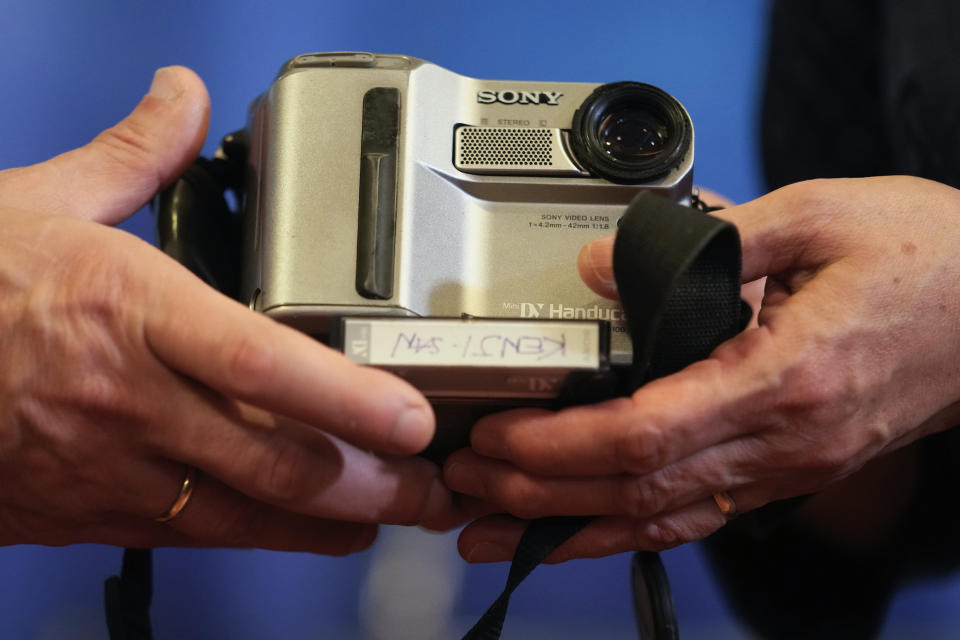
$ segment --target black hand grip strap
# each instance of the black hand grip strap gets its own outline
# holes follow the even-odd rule
[[[741,261],[739,234],[733,225],[723,220],[649,194],[641,194],[630,204],[621,224],[614,247],[614,270],[622,305],[630,328],[633,347],[632,391],[650,380],[677,372],[691,363],[704,359],[721,343],[740,332],[750,318],[750,308],[740,299]]]
[[[243,130],[224,136],[220,150],[213,159],[198,157],[182,176],[172,185],[158,194],[152,203],[156,216],[157,243],[159,248],[185,266],[208,284],[236,300],[240,293],[242,230],[242,213],[229,207],[225,194],[232,191],[238,202],[242,199],[245,169],[248,151],[247,135]]]
[[[633,342],[633,365],[627,391],[631,392],[649,380],[675,372],[696,361],[706,358],[716,346],[740,332],[750,317],[748,306],[740,300],[741,259],[739,233],[730,223],[645,192],[633,199],[622,219],[614,246],[614,273]],[[528,526],[516,550],[505,589],[463,640],[497,640],[500,636],[511,594],[525,577],[553,551],[590,523],[591,517],[537,519]],[[641,635],[655,621],[651,636],[643,640],[672,640],[678,636],[666,576],[647,583],[661,587],[643,602],[637,597]],[[634,566],[662,572],[663,568],[653,553]],[[640,611],[644,602],[651,610]]]

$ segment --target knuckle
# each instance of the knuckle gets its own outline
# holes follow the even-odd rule
[[[663,508],[665,503],[664,496],[664,488],[652,476],[640,477],[630,476],[620,483],[619,503],[625,514],[634,517],[643,517],[660,512]]]
[[[516,437],[507,437],[504,442],[509,452],[509,459],[519,468],[540,474],[549,475],[555,472],[557,466],[556,457],[552,455],[549,449],[553,443],[545,443],[538,440],[526,439],[522,441]]]
[[[133,246],[123,236],[114,236],[109,246],[95,250],[70,250],[65,256],[61,264],[64,286],[56,291],[58,305],[92,322],[94,326],[114,327],[129,317],[130,301],[142,297],[143,282],[137,282],[137,275],[131,264],[135,258],[131,255]]]
[[[854,463],[853,459],[854,455],[852,449],[842,439],[835,439],[826,446],[817,447],[801,456],[797,456],[799,461],[796,465],[804,476],[816,478],[820,480],[819,484],[824,484],[847,475],[849,467]]]
[[[841,361],[836,361],[825,367],[822,358],[803,355],[799,360],[789,367],[783,379],[785,400],[784,405],[811,419],[816,419],[829,412],[832,421],[852,410],[851,393],[855,393],[858,386],[855,373],[849,372]],[[814,351],[816,347],[808,349]]]
[[[138,128],[135,123],[128,120],[120,123],[102,132],[95,138],[93,143],[99,151],[108,157],[112,162],[128,171],[130,175],[143,176],[141,179],[149,180],[152,187],[151,191],[156,191],[161,183],[160,176],[154,160],[156,140],[145,131]]]
[[[51,402],[54,407],[41,410],[26,408],[17,412],[17,419],[29,424],[33,431],[46,439],[46,444],[59,458],[62,464],[80,469],[90,464],[90,473],[94,475],[100,471],[104,446],[113,449],[120,443],[147,442],[156,423],[154,410],[150,405],[150,399],[131,391],[124,382],[111,375],[95,373],[64,385],[55,398],[37,399],[41,402]]]
[[[513,515],[522,519],[532,519],[543,515],[546,496],[544,489],[528,477],[518,474],[513,474],[493,490],[497,502]]]
[[[869,416],[869,408],[863,399],[871,396],[871,371],[843,358],[831,358],[828,365],[823,355],[817,356],[803,354],[786,371],[782,377],[779,395],[779,429],[792,433],[803,453],[793,458],[793,464],[802,471],[832,477],[844,473],[861,449],[880,445],[886,438],[886,427]],[[845,429],[841,426],[855,422],[861,425],[856,429]],[[815,345],[805,349],[809,353],[824,352]]]
[[[648,421],[644,421],[632,425],[621,433],[614,441],[614,458],[617,462],[620,471],[637,475],[645,474],[660,467],[665,457],[663,438],[653,424]]]
[[[275,372],[275,362],[273,350],[268,347],[265,341],[245,332],[228,346],[225,363],[227,379],[235,391],[247,397],[254,395]]]
[[[112,342],[114,338],[108,332],[85,336],[82,342],[67,348],[74,366],[72,376],[54,376],[49,382],[38,385],[36,399],[46,404],[49,412],[59,413],[61,420],[72,413],[71,421],[81,418],[98,427],[97,433],[113,431],[116,436],[121,432],[130,436],[138,437],[146,433],[145,429],[156,422],[156,407],[151,405],[155,399],[149,386],[129,375],[129,365],[118,361],[124,356]],[[26,417],[37,412],[24,407],[20,413]],[[75,430],[63,430],[61,435],[80,434]]]
[[[803,212],[810,216],[819,217],[828,217],[837,212],[838,208],[844,204],[845,200],[838,191],[838,186],[835,181],[823,179],[814,179],[799,182],[783,187],[781,192],[790,202],[796,211]]]
[[[311,485],[309,481],[312,476],[308,467],[307,454],[299,447],[292,444],[278,444],[265,455],[265,460],[258,466],[259,470],[256,485],[264,498],[271,503],[284,505],[295,504],[305,501],[311,491]]]
[[[636,540],[635,549],[647,549],[655,551],[661,551],[673,548],[696,539],[678,518],[664,517],[638,524],[636,531]]]
[[[76,386],[73,392],[76,398],[76,402],[83,407],[83,411],[89,415],[113,419],[119,418],[130,424],[136,423],[146,418],[147,412],[143,402],[138,400],[137,394],[131,393],[126,382],[118,379],[113,375],[103,372],[92,372],[76,382]]]

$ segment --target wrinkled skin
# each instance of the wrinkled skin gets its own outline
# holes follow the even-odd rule
[[[522,410],[486,417],[473,428],[471,446],[447,460],[444,477],[452,489],[491,501],[512,515],[480,518],[461,533],[460,549],[465,558],[478,562],[510,559],[526,520],[552,514],[601,516],[552,555],[551,562],[638,549],[659,550],[703,538],[726,523],[711,495],[726,490],[743,513],[775,500],[824,490],[800,514],[851,545],[869,540],[869,526],[885,531],[910,497],[913,457],[906,445],[960,421],[960,191],[911,176],[802,182],[717,213],[739,227],[743,245],[745,283],[767,277],[756,325],[717,348],[708,359],[641,388],[630,397],[556,412]],[[598,293],[615,297],[610,238],[585,246],[578,261],[582,278]]]
[[[218,294],[154,247],[109,226],[127,217],[183,171],[200,150],[207,130],[208,98],[201,80],[184,67],[159,70],[150,91],[130,116],[86,146],[38,165],[0,172],[0,480],[0,544],[97,542],[129,546],[179,545],[257,547],[341,554],[365,548],[375,539],[376,523],[443,523],[451,514],[452,499],[433,464],[412,456],[433,437],[434,419],[427,401],[408,384],[382,372],[355,366],[333,351]],[[200,471],[193,496],[180,515],[164,525],[153,520],[171,508],[189,464]]]

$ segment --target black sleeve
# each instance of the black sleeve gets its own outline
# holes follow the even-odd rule
[[[805,179],[900,174],[919,176],[960,188],[960,4],[952,0],[853,0],[844,3],[827,0],[778,0],[772,9],[769,46],[762,111],[761,149],[767,187],[772,189]]]
[[[917,450],[919,474],[914,501],[901,519],[897,531],[886,548],[856,555],[786,519],[777,528],[758,535],[756,529],[742,528],[737,520],[704,541],[709,562],[734,613],[759,637],[781,640],[852,640],[874,638],[883,625],[889,601],[899,588],[911,580],[947,575],[960,569],[960,512],[956,508],[956,489],[960,484],[960,426],[926,438],[913,445]]]
[[[767,187],[772,189],[803,180],[824,177],[859,177],[892,173],[883,128],[881,64],[882,50],[882,10],[879,1],[780,0],[772,7],[769,46],[762,109],[761,151]]]

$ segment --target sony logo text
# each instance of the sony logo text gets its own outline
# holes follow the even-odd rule
[[[485,104],[499,103],[511,105],[516,104],[526,104],[559,106],[559,99],[564,95],[559,92],[542,92],[507,90],[502,91],[486,90],[480,90],[477,94],[477,99],[478,103]]]

